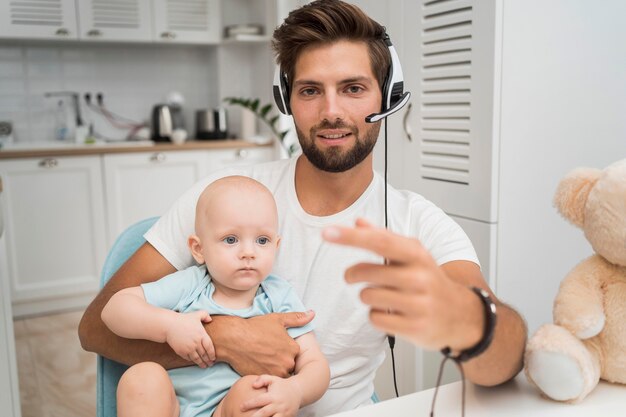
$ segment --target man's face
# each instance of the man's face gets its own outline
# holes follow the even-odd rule
[[[290,104],[300,144],[304,154],[311,163],[319,169],[329,172],[341,172],[351,169],[370,155],[378,136],[381,122],[370,124],[365,122],[365,116],[380,111],[381,103],[381,94],[380,87],[372,71],[367,46],[364,42],[340,41],[330,45],[314,46],[304,50],[296,62],[294,80],[292,87]]]

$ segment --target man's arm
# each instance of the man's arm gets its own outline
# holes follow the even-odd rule
[[[484,326],[484,309],[481,302],[473,291],[468,288],[473,286],[481,288],[486,290],[496,305],[497,313],[497,320],[493,339],[487,350],[478,356],[462,364],[467,378],[474,383],[485,386],[493,386],[507,381],[516,376],[523,366],[523,356],[527,338],[527,329],[524,320],[515,310],[497,299],[486,283],[479,268],[475,263],[467,261],[454,261],[441,266],[441,268],[451,280],[460,285],[458,289],[459,297],[465,298],[465,302],[459,301],[460,310],[468,317],[467,329],[471,328],[470,320],[474,321],[480,330],[478,338],[468,338],[469,331],[465,332],[465,341],[460,343],[457,348],[459,351],[474,346],[481,339]],[[468,307],[461,307],[466,303]]]
[[[178,356],[167,344],[122,338],[111,332],[101,319],[102,310],[113,294],[122,289],[154,281],[176,270],[151,244],[145,243],[119,269],[86,309],[79,325],[79,337],[83,348],[113,360],[130,365],[144,361],[154,361],[168,369],[193,365]],[[310,321],[313,316],[292,313],[261,316],[250,319],[243,319],[236,317],[216,316],[205,327],[215,346],[217,360],[229,363],[241,374],[261,374],[265,373],[280,376],[288,376],[294,368],[294,359],[299,350],[297,343],[290,337],[284,328],[302,326]]]
[[[483,335],[484,309],[478,297],[469,287],[474,286],[488,290],[497,306],[497,322],[493,339],[488,349],[477,357],[463,364],[468,379],[475,383],[488,386],[500,384],[514,377],[522,368],[523,355],[527,334],[525,325],[519,314],[496,299],[483,278],[478,265],[468,261],[452,261],[440,267],[418,240],[398,235],[383,229],[373,227],[360,219],[354,228],[335,227],[324,232],[324,237],[331,242],[367,249],[384,257],[389,261],[388,265],[360,263],[346,270],[345,277],[348,283],[364,282],[370,285],[361,292],[361,300],[371,307],[370,318],[373,325],[386,333],[400,336],[423,348],[437,351],[447,346],[455,353],[472,347],[480,341]]]

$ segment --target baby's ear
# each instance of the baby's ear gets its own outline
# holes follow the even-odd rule
[[[188,246],[190,250],[193,257],[196,261],[200,265],[204,263],[204,258],[202,254],[202,248],[200,238],[196,235],[191,235],[188,239]]]

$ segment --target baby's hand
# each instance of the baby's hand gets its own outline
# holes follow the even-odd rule
[[[300,388],[297,383],[291,380],[269,375],[260,375],[253,384],[254,388],[258,389],[263,387],[267,387],[267,392],[259,395],[243,403],[240,410],[244,412],[255,409],[258,409],[251,417],[268,417],[272,416],[291,417],[295,416],[299,409],[302,399],[302,393]]]
[[[189,313],[180,313],[177,318],[173,320],[166,333],[166,341],[179,356],[185,359],[193,362],[202,368],[212,366],[216,359],[214,347],[212,341],[206,332],[202,323],[207,323],[211,321],[210,315],[205,311],[197,311]]]

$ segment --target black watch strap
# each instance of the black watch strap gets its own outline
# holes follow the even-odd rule
[[[484,317],[484,326],[482,338],[477,344],[470,348],[461,351],[458,355],[454,356],[450,348],[446,347],[441,351],[445,356],[458,362],[464,362],[479,355],[485,351],[490,345],[494,335],[496,322],[496,305],[486,291],[477,287],[469,287],[480,299],[483,305]]]

